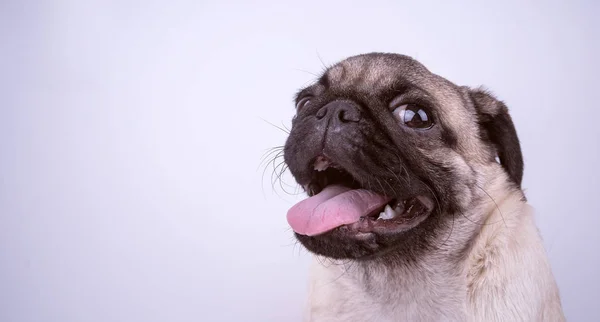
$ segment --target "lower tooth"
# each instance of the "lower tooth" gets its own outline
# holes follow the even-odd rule
[[[396,217],[397,213],[388,205],[387,204],[384,210],[387,215],[391,219],[395,217]]]
[[[314,170],[319,171],[324,171],[329,167],[330,163],[330,161],[329,160],[321,156],[317,158],[314,164]]]
[[[392,219],[397,216],[397,212],[396,212],[388,205],[387,204],[383,212],[380,213],[378,219],[387,220]]]

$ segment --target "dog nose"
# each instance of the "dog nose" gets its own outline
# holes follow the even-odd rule
[[[345,101],[334,101],[329,103],[324,106],[317,112],[316,117],[322,122],[329,123],[329,126],[339,127],[347,123],[355,123],[361,120],[361,113],[357,105],[351,102]]]

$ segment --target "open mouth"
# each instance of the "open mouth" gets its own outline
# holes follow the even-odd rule
[[[316,236],[338,228],[355,233],[370,233],[387,234],[398,233],[413,228],[423,221],[432,212],[433,206],[432,198],[422,195],[417,195],[402,199],[392,196],[385,196],[363,188],[360,183],[352,177],[350,173],[323,155],[314,160],[314,171],[312,181],[304,187],[310,197],[295,205],[289,210],[287,218],[290,225],[296,233],[309,236]]]

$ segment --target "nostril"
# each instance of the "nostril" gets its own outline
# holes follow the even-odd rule
[[[317,119],[321,119],[327,115],[327,106],[325,106],[319,110],[316,115]]]
[[[347,108],[343,108],[338,110],[338,119],[342,122],[346,123],[347,122],[357,122],[361,119],[361,115],[359,110],[355,108],[349,107]]]
[[[327,119],[337,123],[343,123],[358,122],[362,116],[360,111],[357,106],[349,102],[339,101],[333,101],[324,106],[319,109],[315,115],[315,117],[319,120]]]

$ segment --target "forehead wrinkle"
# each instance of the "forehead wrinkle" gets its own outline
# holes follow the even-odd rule
[[[365,67],[367,71],[361,79],[359,84],[357,84],[357,88],[362,91],[367,92],[380,92],[384,90],[392,87],[395,82],[401,74],[395,71],[393,67],[391,67],[387,64],[380,60],[368,62]]]
[[[331,86],[339,88],[358,91],[372,94],[384,90],[392,88],[398,80],[398,76],[402,74],[397,66],[390,65],[390,62],[380,59],[369,59],[355,58],[343,61],[329,69],[326,73]]]

